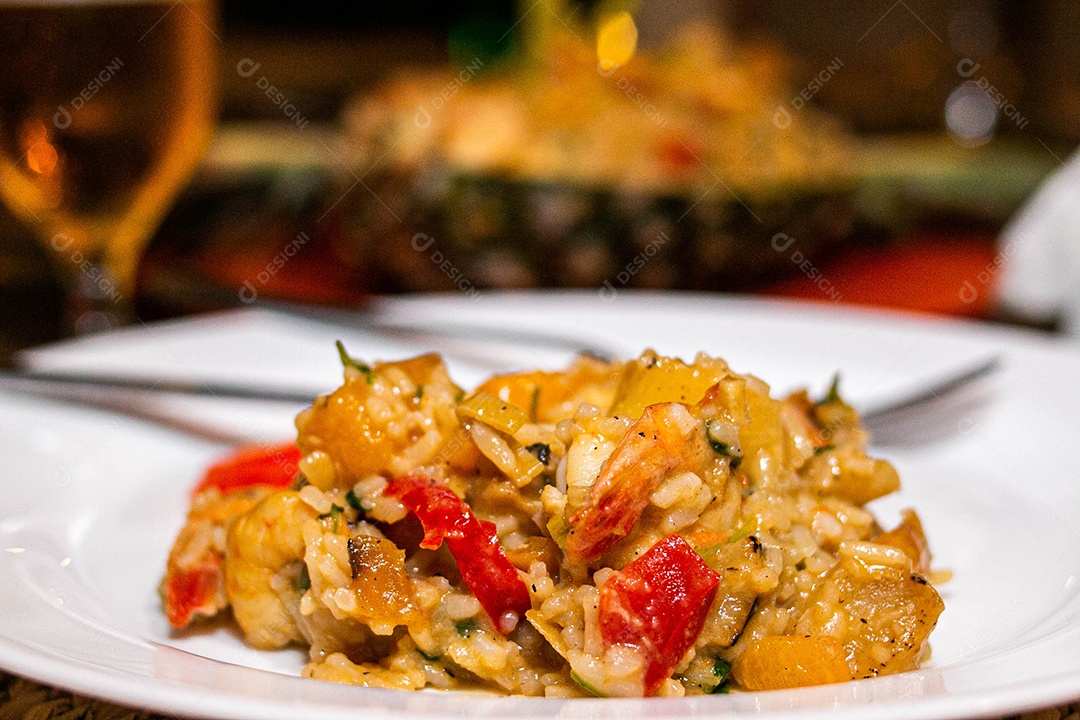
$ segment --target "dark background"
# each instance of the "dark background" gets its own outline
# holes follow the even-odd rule
[[[962,178],[962,207],[927,207],[927,197],[916,192],[902,198],[917,212],[889,237],[861,234],[827,269],[831,277],[848,282],[847,299],[913,309],[949,312],[955,308],[912,305],[919,283],[925,283],[926,268],[942,269],[942,297],[953,298],[956,283],[994,259],[994,238],[1006,218],[1044,174],[1070,154],[1080,136],[1080,3],[1075,0],[871,0],[862,4],[844,0],[646,0],[636,5],[642,48],[656,47],[681,19],[692,16],[723,22],[738,42],[770,42],[790,55],[789,86],[800,89],[837,58],[844,65],[812,100],[864,137],[935,136],[947,143],[943,117],[946,99],[963,81],[956,64],[965,59],[979,64],[978,76],[992,83],[1029,123],[1022,129],[1002,118],[994,142],[978,151],[979,170]],[[346,104],[386,77],[413,67],[454,68],[487,51],[485,68],[515,51],[515,42],[496,43],[524,12],[550,12],[549,0],[471,0],[353,3],[313,0],[282,5],[224,0],[220,6],[220,119],[225,125],[281,123],[281,112],[252,81],[235,72],[240,60],[253,60],[313,126],[336,124]],[[0,363],[16,349],[57,338],[61,333],[59,288],[42,247],[0,207]],[[269,226],[287,237],[296,218],[291,207],[274,208],[261,186],[249,185],[230,196],[216,186],[218,217],[247,217],[254,231],[238,230],[258,240]],[[152,244],[149,255],[192,241],[207,217],[204,180],[198,178]],[[989,215],[970,200],[1011,173],[1021,178]],[[758,287],[759,292],[815,297],[799,287],[800,275]],[[141,310],[149,320],[174,313],[178,308],[144,303]],[[569,2],[569,10],[587,19],[597,2]],[[948,257],[961,252],[965,264],[947,270]],[[175,256],[165,253],[157,268],[168,268]],[[937,201],[946,184],[936,183],[931,200]],[[906,286],[893,299],[881,293]],[[385,291],[376,284],[358,290]]]
[[[875,0],[859,4],[844,0],[682,0],[678,2],[642,2],[637,10],[655,26],[670,25],[689,14],[723,19],[739,39],[763,39],[777,43],[797,58],[793,76],[811,77],[837,56],[845,63],[845,71],[823,89],[815,101],[849,119],[856,129],[889,132],[940,127],[942,102],[957,84],[956,63],[966,57],[982,64],[981,70],[1039,131],[1053,137],[1080,138],[1080,4],[1072,0]],[[315,117],[329,117],[345,94],[363,87],[397,67],[451,60],[453,43],[463,39],[482,42],[486,35],[500,35],[515,22],[522,9],[543,12],[531,2],[473,0],[340,4],[324,0],[275,6],[227,0],[220,9],[225,42],[235,51],[258,50],[287,38],[292,52],[292,73],[284,67],[296,90],[304,90]],[[268,112],[264,103],[245,104],[242,93],[226,92],[225,117],[243,117]],[[570,2],[569,10],[588,16],[597,2]],[[642,45],[649,46],[648,26],[643,28]]]

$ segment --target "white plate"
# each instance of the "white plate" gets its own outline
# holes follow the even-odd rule
[[[1080,406],[1080,356],[1076,347],[1027,333],[956,322],[815,306],[697,296],[622,294],[612,303],[591,294],[527,294],[403,299],[378,303],[383,319],[448,327],[455,323],[573,335],[629,355],[647,346],[686,357],[700,349],[727,358],[736,370],[754,372],[781,391],[805,383],[819,393],[839,368],[846,396],[865,401],[884,398],[910,384],[994,353],[1005,363],[990,407],[958,417],[952,435],[915,449],[883,451],[899,468],[905,489],[874,506],[883,522],[892,522],[900,506],[915,505],[925,521],[938,566],[953,569],[956,578],[941,589],[947,607],[932,638],[933,658],[919,672],[820,688],[673,700],[552,700],[370,690],[299,679],[302,651],[252,652],[229,630],[180,635],[169,632],[155,591],[171,539],[184,518],[187,490],[222,447],[110,414],[0,393],[0,668],[71,690],[165,713],[222,718],[418,718],[679,718],[750,714],[773,718],[947,718],[1001,715],[1080,698],[1080,544],[1074,527],[1080,515],[1080,455],[1077,451],[1075,409]],[[329,389],[341,375],[332,341],[341,337],[353,354],[374,360],[405,355],[411,348],[362,333],[254,311],[169,323],[39,351],[30,358],[39,367],[117,368],[213,379],[238,379]],[[174,399],[169,409],[212,420],[251,437],[287,437],[294,408]],[[512,365],[555,364],[565,354],[517,345],[498,348],[475,333],[469,347],[447,342],[445,349],[475,356],[502,350]],[[476,383],[482,373],[477,364],[450,360],[462,384]]]

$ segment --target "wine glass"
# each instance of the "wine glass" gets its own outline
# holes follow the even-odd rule
[[[68,290],[65,323],[71,332],[82,334],[124,323],[134,318],[133,299],[139,257],[163,216],[196,167],[211,138],[216,108],[217,38],[214,7],[209,0],[95,0],[0,0],[0,194],[11,210],[33,228],[51,256]]]

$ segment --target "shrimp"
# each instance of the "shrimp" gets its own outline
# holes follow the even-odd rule
[[[229,531],[226,546],[224,570],[224,588],[236,619],[250,645],[260,649],[276,649],[303,638],[292,614],[303,591],[301,580],[305,547],[303,528],[306,521],[318,519],[317,511],[301,499],[300,493],[291,490],[274,492],[235,522]]]
[[[212,617],[228,606],[223,577],[224,538],[229,526],[270,492],[267,488],[249,488],[222,494],[216,487],[199,493],[194,497],[191,510],[170,551],[161,590],[167,618],[172,626],[179,629],[187,626],[197,617]]]
[[[603,465],[584,506],[569,519],[571,529],[566,538],[566,550],[571,562],[584,564],[594,560],[626,537],[648,504],[651,495],[665,477],[676,469],[692,467],[703,461],[707,446],[702,423],[686,404],[669,402],[653,404],[645,408],[642,415],[627,431]]]
[[[275,446],[253,446],[241,448],[211,466],[193,491],[191,510],[171,549],[161,590],[167,618],[175,628],[184,628],[198,616],[212,617],[229,605],[223,582],[224,538],[233,521],[248,511],[273,490],[287,487],[295,477],[300,454],[294,443]]]

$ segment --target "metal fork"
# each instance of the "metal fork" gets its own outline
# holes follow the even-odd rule
[[[263,387],[250,385],[162,379],[154,380],[123,378],[82,373],[41,372],[26,370],[0,370],[0,388],[18,391],[126,414],[182,432],[218,442],[234,444],[242,440],[219,430],[150,410],[143,402],[131,402],[135,393],[146,395],[164,393],[217,398],[274,401],[299,405],[309,404],[320,392],[312,389]],[[951,436],[959,430],[959,421],[987,403],[983,381],[1002,367],[1000,358],[992,357],[916,387],[885,404],[862,410],[862,420],[876,446],[902,446],[922,443]]]

